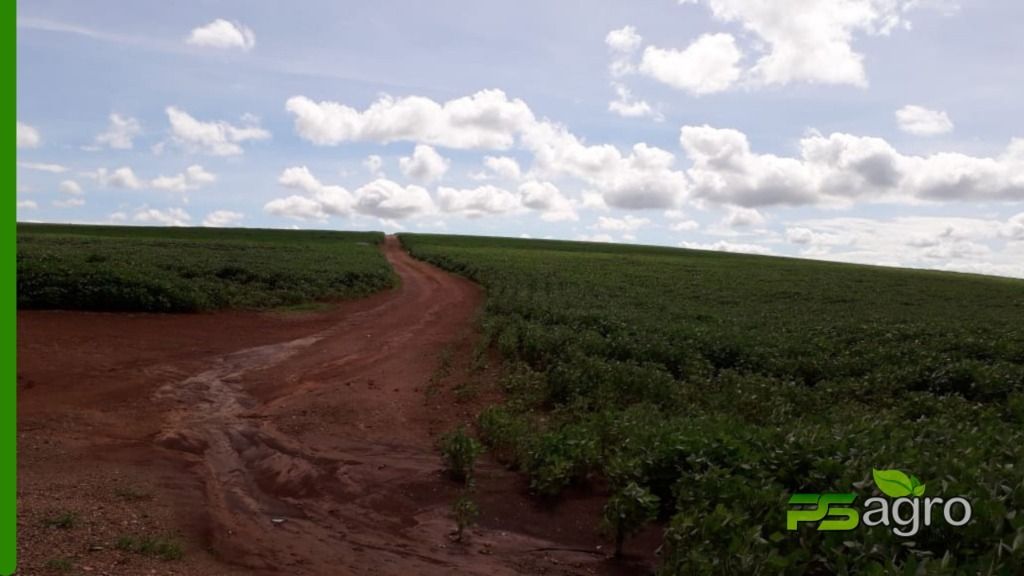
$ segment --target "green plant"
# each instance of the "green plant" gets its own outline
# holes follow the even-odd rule
[[[468,486],[452,504],[452,517],[456,524],[456,529],[454,533],[454,540],[458,542],[463,542],[464,531],[475,523],[479,516],[479,508],[472,495],[472,488]]]
[[[488,366],[488,340],[482,337],[474,348],[470,370],[475,373],[483,372]]]
[[[603,511],[603,520],[605,528],[614,536],[615,544],[615,556],[621,556],[625,540],[639,531],[657,516],[659,505],[659,498],[633,482],[631,482],[616,492],[608,499]]]
[[[69,530],[75,527],[77,523],[78,517],[76,513],[71,511],[62,511],[49,516],[44,519],[44,524],[49,527],[65,530]]]
[[[165,537],[146,535],[141,536],[123,535],[115,543],[116,549],[141,555],[154,557],[165,561],[180,560],[184,555],[180,545],[175,540]]]
[[[466,482],[472,478],[476,459],[481,451],[481,446],[475,439],[466,432],[465,427],[460,425],[455,430],[444,435],[440,441],[440,448],[445,469],[449,476],[454,480]]]
[[[482,439],[487,445],[497,460],[512,468],[521,467],[529,452],[528,440],[531,436],[531,423],[525,415],[514,412],[503,406],[491,406],[482,411],[478,419],[478,425]]]
[[[568,425],[556,430],[551,430],[542,434],[531,443],[526,458],[525,467],[531,476],[531,489],[540,495],[550,497],[555,496],[565,487],[585,479],[590,471],[598,465],[600,458],[600,448],[591,428],[584,425]]]
[[[455,386],[454,391],[456,402],[461,403],[469,402],[480,395],[479,383],[475,381],[466,381]]]

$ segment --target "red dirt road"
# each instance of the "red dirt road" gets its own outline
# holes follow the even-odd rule
[[[634,573],[644,567],[607,560],[594,529],[601,501],[586,494],[569,497],[555,511],[529,500],[518,476],[481,461],[477,491],[482,518],[464,543],[451,543],[449,509],[459,487],[442,476],[435,436],[472,416],[493,393],[494,369],[473,372],[469,367],[474,338],[474,317],[484,297],[478,286],[409,257],[390,236],[383,250],[402,281],[398,289],[316,313],[221,313],[183,316],[65,312],[20,312],[18,317],[19,453],[19,548],[21,574],[57,573],[64,562],[76,573],[119,574],[307,574],[311,575],[554,574]],[[116,542],[124,536],[169,538],[181,544],[185,557],[170,562],[120,549]],[[455,403],[454,387],[481,389],[477,399]],[[437,372],[443,357],[452,370]]]

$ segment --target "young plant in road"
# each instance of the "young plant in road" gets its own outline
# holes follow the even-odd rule
[[[453,535],[453,539],[457,542],[462,542],[465,530],[475,524],[476,521],[479,516],[479,508],[473,497],[473,486],[471,484],[463,490],[458,499],[455,500],[452,505],[452,517],[456,524],[456,529]]]
[[[460,426],[442,437],[440,444],[445,470],[453,480],[467,482],[472,478],[476,459],[481,450],[480,444],[471,436],[467,433],[464,426]]]

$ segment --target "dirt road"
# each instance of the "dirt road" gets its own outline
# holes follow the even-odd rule
[[[465,543],[452,543],[449,509],[459,487],[441,476],[436,435],[471,417],[493,393],[494,370],[470,370],[475,316],[484,296],[476,285],[410,258],[390,236],[383,250],[402,281],[398,289],[316,313],[225,313],[179,316],[44,312],[19,312],[19,515],[21,566],[24,574],[46,573],[67,562],[76,570],[105,574],[482,574],[558,574],[635,573],[641,566],[608,561],[594,528],[601,503],[586,493],[573,495],[554,510],[529,500],[518,477],[484,461],[478,476],[479,524]],[[125,538],[181,543],[185,557],[171,562],[125,549]],[[454,389],[473,390],[473,398],[454,401]]]

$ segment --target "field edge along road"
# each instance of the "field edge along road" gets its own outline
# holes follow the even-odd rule
[[[63,560],[110,574],[134,574],[145,568],[173,567],[189,573],[216,574],[287,571],[299,574],[511,574],[536,572],[542,563],[549,573],[577,573],[582,565],[604,561],[591,528],[597,510],[585,502],[556,517],[525,499],[515,476],[486,464],[480,474],[481,526],[464,546],[450,543],[449,507],[459,488],[442,478],[434,436],[471,417],[470,407],[427,399],[426,388],[444,353],[468,359],[474,336],[474,317],[484,297],[479,286],[408,256],[392,235],[382,248],[401,281],[396,288],[319,313],[227,312],[193,315],[120,314],[50,311],[19,312],[19,448],[21,553],[26,574]],[[182,558],[170,564],[126,543],[154,541],[181,548]],[[67,529],[54,528],[48,520],[63,513],[76,519]]]

